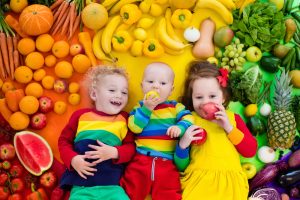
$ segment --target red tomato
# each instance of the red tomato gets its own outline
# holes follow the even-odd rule
[[[23,172],[23,167],[21,165],[17,164],[13,164],[11,168],[10,169],[10,173],[12,177],[20,177]]]
[[[202,137],[201,139],[192,141],[192,144],[195,145],[202,145],[204,142],[205,144],[205,142],[207,138],[207,133],[205,129],[199,129],[203,131],[194,135],[194,136],[201,137]]]
[[[22,200],[23,199],[21,195],[21,194],[16,193],[14,194],[9,196],[8,200]]]
[[[4,187],[0,186],[0,200],[6,200],[8,197],[10,193],[8,188],[6,187]]]
[[[0,174],[0,186],[6,185],[5,184],[8,179],[8,176],[6,172],[5,174],[4,172]]]
[[[25,186],[23,180],[19,178],[14,178],[11,182],[11,188],[14,193],[17,192],[19,192],[23,190]]]

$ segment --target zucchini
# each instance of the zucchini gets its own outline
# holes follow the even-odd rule
[[[264,70],[268,72],[273,73],[277,72],[279,70],[279,66],[281,62],[282,61],[278,58],[273,56],[263,56],[260,61],[260,67]]]

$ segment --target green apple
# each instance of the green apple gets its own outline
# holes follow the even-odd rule
[[[243,163],[242,166],[243,171],[245,172],[248,179],[249,179],[253,178],[256,174],[257,171],[255,165],[251,163],[246,162],[248,163]]]
[[[261,58],[262,57],[262,53],[260,49],[259,48],[255,46],[253,46],[249,47],[246,51],[246,59],[251,62],[258,62]]]
[[[275,4],[277,8],[278,11],[282,9],[284,5],[284,0],[269,0],[269,2],[271,2]]]

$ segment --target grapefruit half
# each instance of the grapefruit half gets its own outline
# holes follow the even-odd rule
[[[46,140],[39,135],[33,132],[27,131],[22,131],[17,133],[16,133],[14,137],[14,144],[16,151],[16,153],[22,165],[32,174],[36,176],[40,176],[43,172],[47,170],[51,167],[53,160],[53,156],[52,151],[49,145]]]

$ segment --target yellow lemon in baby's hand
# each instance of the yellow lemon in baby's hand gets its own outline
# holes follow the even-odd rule
[[[159,98],[160,97],[158,93],[159,92],[153,91],[149,91],[146,95],[146,99],[149,99],[150,97],[155,98]]]

